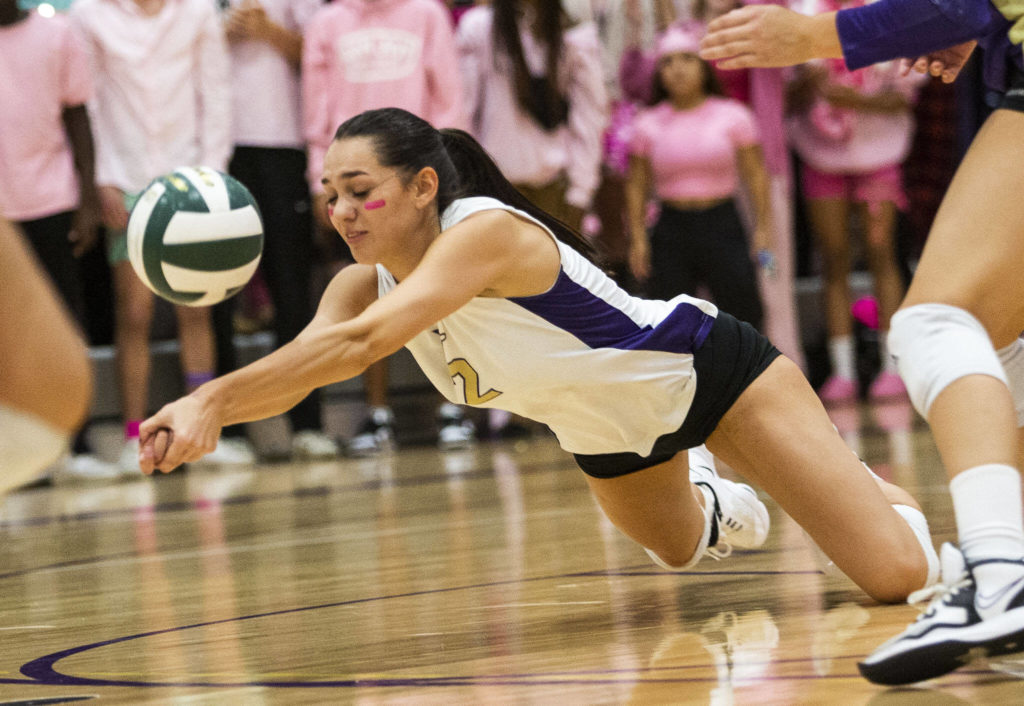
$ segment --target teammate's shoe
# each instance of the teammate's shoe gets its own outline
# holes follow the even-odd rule
[[[394,446],[394,415],[390,407],[374,407],[356,434],[349,441],[346,447],[347,453],[352,456],[361,457],[375,456],[393,450]]]
[[[730,546],[742,548],[757,548],[764,544],[769,530],[770,520],[767,508],[758,498],[753,488],[748,485],[727,480],[720,477],[712,466],[694,464],[697,459],[691,458],[690,479],[695,485],[708,489],[714,502],[714,514],[717,521],[718,531],[717,543],[712,532],[713,545],[708,547],[714,557],[715,550],[728,556]]]
[[[931,599],[924,613],[902,633],[883,644],[858,666],[863,676],[872,682],[888,685],[908,684],[934,678],[955,670],[977,656],[995,656],[1024,651],[1024,560],[988,560],[979,562],[973,566],[996,562],[1021,564],[1020,577],[995,591],[979,592],[970,566],[966,565],[960,550],[947,542],[941,549],[941,582],[931,587],[911,594],[907,602],[916,603]]]

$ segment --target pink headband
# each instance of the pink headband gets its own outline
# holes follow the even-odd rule
[[[688,53],[695,54],[699,51],[700,36],[695,32],[675,26],[669,28],[658,38],[655,53],[658,60],[669,55],[679,53]]]

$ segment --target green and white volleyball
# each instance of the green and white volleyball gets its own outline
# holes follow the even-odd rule
[[[263,226],[257,203],[245,186],[231,176],[209,167],[181,167],[156,179],[145,189],[131,211],[127,231],[128,255],[134,270],[146,286],[156,294],[174,303],[192,306],[209,306],[234,295],[245,286],[257,269],[263,248]]]

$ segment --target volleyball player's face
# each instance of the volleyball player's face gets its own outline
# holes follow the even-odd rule
[[[372,264],[386,261],[389,255],[401,248],[404,234],[412,227],[415,209],[411,210],[405,187],[398,171],[393,168],[382,166],[377,159],[371,138],[359,137],[334,141],[325,156],[322,184],[327,200],[328,215],[332,224],[348,245],[356,262],[363,264]]]
[[[659,67],[661,82],[671,99],[689,98],[703,93],[704,70],[702,61],[697,55],[683,52],[669,55],[662,60]]]

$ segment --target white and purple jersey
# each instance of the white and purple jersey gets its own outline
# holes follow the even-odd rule
[[[696,387],[692,353],[704,342],[719,310],[711,303],[680,294],[669,302],[645,300],[630,296],[578,252],[556,239],[562,265],[554,286],[542,295],[512,298],[477,297],[405,345],[434,386],[452,402],[503,409],[548,424],[565,450],[583,454],[631,452],[647,456],[659,436],[677,430],[687,415]],[[552,232],[528,214],[490,197],[474,197],[457,200],[442,213],[442,231],[475,213],[491,209],[507,210]],[[395,288],[396,280],[382,265],[377,266],[380,297]]]

